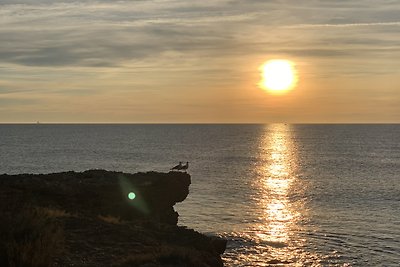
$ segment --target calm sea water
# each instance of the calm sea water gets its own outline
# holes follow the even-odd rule
[[[40,125],[0,125],[0,173],[42,173],[99,168],[129,172],[157,170],[166,171],[179,161],[189,161],[192,183],[188,199],[176,206],[180,214],[180,223],[206,233],[218,234],[229,239],[228,249],[223,257],[227,266],[400,266],[400,125],[289,125],[283,124],[261,125]]]

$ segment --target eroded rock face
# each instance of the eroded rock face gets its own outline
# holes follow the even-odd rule
[[[226,248],[226,240],[216,237],[212,238],[181,226],[177,226],[178,214],[173,207],[177,202],[181,202],[188,196],[191,179],[190,174],[178,172],[161,173],[153,172],[131,174],[101,170],[91,170],[83,172],[68,172],[43,174],[0,175],[0,227],[5,224],[3,233],[8,233],[12,226],[15,217],[24,218],[24,212],[38,209],[45,213],[57,226],[62,227],[64,249],[58,254],[51,255],[53,262],[51,266],[178,266],[205,267],[222,267],[223,263],[220,256]],[[3,258],[7,263],[7,253],[3,250],[7,245],[3,239],[0,243],[0,263]],[[29,225],[30,221],[27,221],[29,228],[35,229],[36,225]],[[10,222],[5,221],[6,216]]]
[[[72,212],[84,213],[98,215],[104,214],[111,215],[128,220],[150,218],[154,221],[176,225],[178,220],[178,214],[173,207],[176,203],[184,200],[188,196],[191,179],[189,174],[180,172],[159,173],[153,172],[131,174],[101,170],[90,170],[83,172],[67,172],[48,174],[42,174],[0,175],[0,184],[3,189],[10,188],[14,198],[21,202],[27,201],[31,204],[42,206],[47,206],[51,205]]]

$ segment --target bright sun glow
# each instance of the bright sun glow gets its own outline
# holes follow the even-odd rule
[[[280,60],[270,60],[264,63],[260,68],[262,79],[260,83],[260,87],[269,91],[278,93],[287,91],[291,89],[296,85],[297,79],[296,73],[294,67],[294,63],[288,60],[284,60],[278,59]]]

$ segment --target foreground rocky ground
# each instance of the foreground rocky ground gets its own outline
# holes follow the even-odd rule
[[[68,172],[43,175],[0,175],[0,266],[181,266],[223,266],[220,256],[225,251],[226,241],[216,237],[208,237],[193,230],[177,226],[178,215],[173,208],[174,204],[184,200],[189,193],[190,175],[178,172],[162,173],[153,172],[132,174],[99,170],[91,170],[82,173]]]

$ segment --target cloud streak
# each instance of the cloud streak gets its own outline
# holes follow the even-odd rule
[[[293,25],[283,26],[286,28],[298,29],[317,28],[331,28],[329,27],[336,28],[359,27],[380,26],[400,26],[400,21],[395,21],[391,22],[381,22],[361,23],[354,23],[334,24],[303,24]]]

